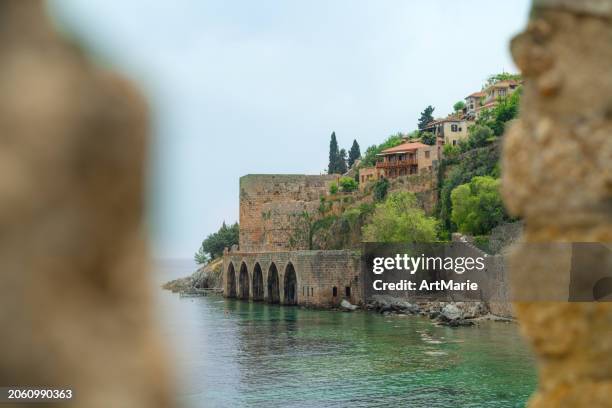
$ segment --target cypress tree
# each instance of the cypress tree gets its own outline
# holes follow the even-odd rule
[[[329,151],[329,155],[328,174],[335,174],[339,173],[339,159],[340,155],[337,141],[335,131],[331,135],[330,146]]]
[[[348,156],[348,166],[351,167],[355,162],[355,161],[361,157],[360,149],[359,145],[356,140],[354,140]]]
[[[339,174],[343,174],[347,172],[348,168],[347,167],[347,153],[345,149],[341,149],[338,156],[338,161],[337,165],[338,171]]]
[[[423,130],[426,126],[429,123],[434,120],[433,115],[434,109],[435,108],[430,105],[425,108],[425,109],[421,114],[420,118],[418,122],[418,128],[419,130]]]

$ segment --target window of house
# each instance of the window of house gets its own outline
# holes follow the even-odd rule
[[[334,286],[333,289],[333,297],[336,297],[338,292],[337,287]]]
[[[453,140],[452,144],[453,144],[454,147],[457,143],[457,140]]]
[[[425,158],[429,158],[430,156],[430,151],[425,151]]]
[[[312,286],[310,289],[310,296],[313,296],[314,294],[314,289]]]
[[[454,124],[452,124],[451,127],[451,131],[455,132],[458,131],[458,125]]]
[[[350,297],[351,295],[351,289],[348,285],[346,288],[345,286],[345,295],[346,297]]]

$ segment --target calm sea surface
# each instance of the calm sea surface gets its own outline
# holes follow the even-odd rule
[[[190,261],[182,262],[161,263],[155,273],[159,325],[175,362],[180,404],[186,407],[446,407],[522,407],[537,384],[534,361],[514,324],[487,323],[475,328],[450,328],[436,327],[426,318],[397,316],[389,317],[363,312],[347,313],[309,310],[224,299],[218,296],[185,298],[157,288],[162,282],[189,274],[194,267]]]

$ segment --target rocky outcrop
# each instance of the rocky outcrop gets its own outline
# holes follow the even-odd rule
[[[356,305],[351,304],[350,302],[345,299],[343,299],[340,303],[340,307],[342,310],[349,311],[354,311],[358,309],[358,306]]]
[[[104,407],[160,408],[172,405],[173,391],[169,385],[164,355],[154,323],[143,221],[144,175],[148,128],[147,107],[137,89],[117,75],[94,66],[76,46],[59,37],[47,20],[44,5],[40,1],[5,0],[0,3],[0,165],[0,267],[3,277],[0,287],[0,323],[3,334],[0,338],[0,383],[6,385],[69,387],[74,391],[75,407]]]
[[[193,289],[223,289],[223,259],[219,258],[199,268],[192,275],[170,281],[161,286],[162,288],[174,292],[178,292],[187,291]]]
[[[507,132],[503,160],[503,194],[506,205],[513,214],[525,219],[524,244],[518,244],[511,258],[511,283],[514,294],[527,300],[515,304],[515,311],[526,337],[534,349],[539,361],[539,386],[529,404],[531,408],[565,407],[609,407],[612,391],[612,303],[534,302],[543,291],[566,290],[570,272],[562,261],[570,255],[565,251],[531,249],[534,243],[561,242],[612,242],[612,99],[612,22],[612,0],[571,1],[567,0],[535,0],[530,22],[526,30],[512,41],[514,58],[525,79],[520,118]],[[592,258],[588,268],[592,270],[602,269],[604,259]]]

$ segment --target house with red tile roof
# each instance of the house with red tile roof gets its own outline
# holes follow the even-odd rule
[[[432,146],[424,144],[420,142],[406,142],[397,146],[384,150],[377,155],[377,159],[376,167],[379,177],[393,178],[406,175],[422,173],[426,171],[431,171],[433,167],[437,162],[439,157],[438,146]]]

